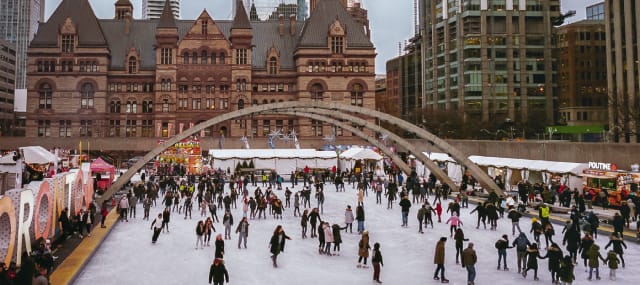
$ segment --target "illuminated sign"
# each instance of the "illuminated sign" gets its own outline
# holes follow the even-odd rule
[[[606,171],[615,171],[617,170],[617,166],[616,165],[612,163],[592,162],[588,162],[588,165],[589,169],[603,170]]]
[[[31,252],[35,246],[30,243],[40,238],[45,239],[52,239],[62,230],[57,218],[64,208],[68,206],[70,215],[74,215],[84,208],[88,209],[93,198],[93,184],[91,176],[85,181],[85,174],[79,169],[76,173],[68,172],[62,173],[50,178],[46,178],[42,181],[36,181],[24,186],[24,189],[13,189],[8,191],[0,199],[0,250],[0,262],[7,264],[14,259],[19,266],[21,262],[21,255],[23,251]]]

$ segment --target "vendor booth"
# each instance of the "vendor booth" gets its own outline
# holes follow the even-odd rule
[[[638,186],[640,183],[640,172],[630,172],[617,169],[616,165],[612,163],[590,162],[588,164],[588,169],[584,169],[582,176],[584,183],[583,191],[586,193],[590,192],[596,195],[603,191],[606,191],[608,203],[612,206],[620,206],[622,201],[626,199],[630,193],[638,190]]]
[[[382,169],[383,157],[379,154],[371,149],[363,148],[355,148],[355,147],[347,150],[339,154],[340,170],[343,171],[347,169],[353,170],[355,173],[359,173],[362,171],[373,171],[377,169]]]
[[[182,140],[179,142],[169,147],[158,156],[158,160],[156,166],[169,167],[181,166],[185,168],[189,174],[197,174],[202,173],[202,156],[199,139],[195,137],[191,137]],[[158,145],[164,144],[166,142],[159,139]]]
[[[95,189],[95,191],[104,191],[109,188],[114,180],[115,174],[115,167],[105,162],[102,158],[98,158],[92,162],[91,161],[90,167],[90,171],[92,175],[96,181],[96,185],[98,189]]]
[[[245,163],[248,165],[253,163],[253,168],[258,169],[271,169],[283,174],[287,174],[293,171],[307,167],[314,169],[330,169],[336,165],[336,160],[337,154],[333,151],[319,151],[312,149],[209,149],[209,155],[211,168],[225,170],[229,169],[235,170],[237,165]]]

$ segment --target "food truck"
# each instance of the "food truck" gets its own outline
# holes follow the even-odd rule
[[[622,201],[626,199],[631,191],[637,191],[640,180],[640,172],[631,172],[618,169],[616,165],[612,163],[592,162],[588,162],[588,169],[585,169],[582,176],[584,180],[583,194],[592,191],[597,197],[604,188],[608,194],[607,198],[610,206],[620,206]]]

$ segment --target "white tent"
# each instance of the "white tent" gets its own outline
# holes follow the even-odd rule
[[[319,151],[312,149],[212,149],[208,151],[211,158],[211,164],[214,169],[221,169],[225,170],[228,168],[234,170],[238,163],[253,161],[255,169],[273,169],[282,174],[287,174],[297,169],[306,167],[328,169],[336,165],[336,160],[337,154],[333,151]]]
[[[361,148],[357,148],[353,147],[343,152],[339,155],[340,163],[340,170],[342,171],[347,168],[351,169],[355,166],[355,162],[359,160],[368,161],[375,161],[376,167],[382,168],[382,162],[383,157],[374,151],[370,149]]]
[[[542,177],[540,182],[548,183],[552,173],[553,174],[562,176],[562,182],[571,187],[576,187],[581,184],[581,178],[579,177],[588,166],[586,163],[563,162],[553,161],[533,160],[497,157],[475,156],[469,156],[470,160],[480,166],[490,167],[489,172],[494,170],[490,168],[506,169],[505,181],[511,181],[512,170],[521,170],[523,179],[534,180],[539,180],[540,175]]]
[[[5,172],[11,173],[15,173],[16,169],[15,164],[16,164],[14,160],[13,159],[13,155],[5,155],[7,156],[0,157],[0,173]]]
[[[32,164],[44,164],[53,163],[60,160],[55,154],[50,152],[46,149],[40,146],[28,146],[26,147],[20,147],[25,163]]]

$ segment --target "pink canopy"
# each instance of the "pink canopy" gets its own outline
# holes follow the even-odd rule
[[[109,164],[100,158],[95,159],[90,165],[90,169],[92,173],[108,173],[108,177],[102,177],[101,181],[97,181],[97,185],[99,189],[103,189],[104,190],[110,186],[114,178],[115,174],[115,167]]]

